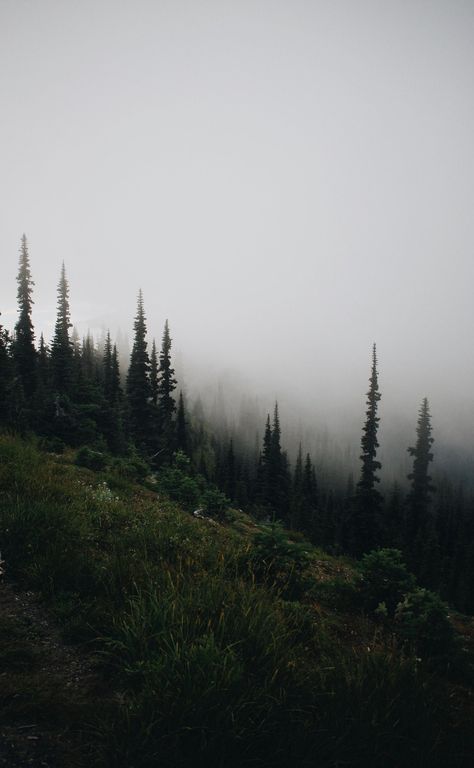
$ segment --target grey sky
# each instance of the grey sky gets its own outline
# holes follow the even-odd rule
[[[422,395],[429,394],[437,419],[448,421],[453,413],[466,439],[474,438],[473,272],[474,3],[470,0],[336,0],[324,2],[297,0],[169,0],[0,0],[0,240],[2,321],[11,328],[15,319],[17,254],[21,233],[27,232],[36,287],[35,324],[50,334],[60,262],[64,259],[71,285],[73,321],[82,329],[107,325],[130,330],[139,285],[143,288],[151,332],[158,336],[168,316],[175,344],[191,367],[197,358],[212,371],[232,365],[273,396],[305,397],[341,416],[347,407],[360,420],[373,339],[379,346],[384,409],[394,414],[402,402],[413,421]]]

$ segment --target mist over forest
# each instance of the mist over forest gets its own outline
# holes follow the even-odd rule
[[[165,768],[371,768],[465,768],[474,750],[474,300],[474,3],[464,0],[312,0],[0,0],[0,681],[0,768],[149,768],[158,762]]]

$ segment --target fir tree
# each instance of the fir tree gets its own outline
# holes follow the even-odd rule
[[[12,369],[11,360],[9,354],[9,338],[7,332],[0,323],[0,426],[6,426],[10,424],[11,416],[11,394],[13,383]]]
[[[376,473],[382,467],[376,457],[379,444],[377,439],[378,425],[380,420],[377,415],[378,406],[381,396],[379,391],[378,380],[376,345],[373,346],[371,376],[369,382],[369,391],[367,395],[367,405],[366,418],[361,441],[362,452],[360,458],[362,462],[361,476],[356,488],[355,504],[353,522],[353,553],[359,555],[374,548],[378,542],[380,523],[380,514],[382,498],[375,485],[380,481]]]
[[[159,358],[158,383],[157,393],[158,401],[159,431],[159,439],[158,444],[162,446],[159,451],[160,457],[160,462],[165,462],[170,460],[175,448],[175,427],[173,419],[173,415],[176,410],[176,406],[174,398],[172,394],[176,387],[177,382],[174,376],[174,370],[171,365],[171,340],[168,322],[166,319]]]
[[[158,389],[159,405],[162,419],[165,423],[170,421],[176,409],[176,405],[172,394],[176,386],[177,382],[174,376],[174,370],[171,365],[171,339],[169,329],[168,320],[166,320],[164,328],[161,351],[159,357],[159,380]]]
[[[158,403],[159,385],[159,368],[158,357],[155,339],[153,339],[151,356],[150,357],[150,379],[151,401],[155,407]]]
[[[182,392],[180,392],[178,403],[176,426],[176,448],[186,454],[187,454],[188,450],[187,425],[186,421],[184,401]]]
[[[112,365],[112,343],[110,333],[110,331],[107,331],[104,345],[103,360],[103,376],[104,394],[108,402],[111,403],[113,370]]]
[[[17,292],[19,317],[15,327],[15,340],[13,350],[16,370],[21,382],[26,398],[30,400],[36,387],[36,351],[34,343],[34,330],[31,317],[33,300],[32,299],[32,290],[34,283],[32,279],[29,260],[28,247],[26,235],[22,235],[19,264],[19,270],[17,278],[18,288]]]
[[[71,327],[69,301],[69,287],[66,277],[65,266],[63,262],[58,287],[58,292],[57,317],[51,351],[51,358],[54,388],[58,394],[69,394],[72,386],[73,372],[73,350],[69,334],[69,328]]]
[[[300,442],[294,471],[292,487],[291,502],[291,514],[290,519],[291,527],[295,529],[301,529],[304,516],[304,479],[303,466],[302,447]]]
[[[426,548],[434,549],[436,536],[433,523],[431,519],[431,498],[434,490],[429,473],[429,466],[433,459],[431,448],[434,441],[431,435],[432,430],[428,399],[424,398],[420,407],[416,431],[417,436],[416,445],[408,448],[408,452],[413,458],[413,468],[408,477],[412,484],[407,499],[407,524],[408,540],[411,546],[412,566],[416,569],[420,569],[420,561],[432,560],[431,555],[425,552]]]
[[[150,362],[147,348],[146,333],[147,333],[142,291],[138,293],[137,310],[134,325],[134,339],[127,379],[126,388],[129,417],[129,424],[130,432],[137,445],[143,452],[147,452],[150,440],[150,424],[149,420],[150,414],[149,399],[151,395],[149,378]]]
[[[110,402],[115,406],[121,402],[122,398],[122,393],[120,371],[118,353],[116,345],[114,344],[112,352],[111,362],[110,387]]]

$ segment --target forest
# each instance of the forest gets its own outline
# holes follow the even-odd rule
[[[22,236],[17,281],[18,319],[13,329],[0,328],[0,765],[58,768],[243,767],[265,768],[414,767],[465,766],[473,749],[472,688],[474,674],[474,498],[446,478],[435,487],[431,476],[435,454],[429,399],[421,401],[413,445],[406,447],[412,463],[407,494],[400,483],[384,490],[379,478],[379,370],[375,343],[370,358],[365,418],[360,437],[360,476],[331,483],[319,476],[317,464],[301,444],[292,462],[286,451],[276,402],[263,423],[252,426],[264,436],[256,451],[239,431],[226,437],[184,394],[175,372],[170,324],[165,321],[160,345],[149,339],[143,293],[139,290],[129,367],[121,366],[116,342],[108,331],[99,343],[89,334],[81,340],[72,325],[69,284],[64,263],[60,269],[53,339],[37,338],[33,322],[34,282],[27,238]]]
[[[90,334],[81,340],[72,328],[68,281],[63,263],[57,290],[57,313],[53,337],[48,344],[41,335],[37,341],[32,318],[34,284],[27,241],[22,237],[17,281],[18,321],[11,331],[0,327],[0,424],[3,429],[37,435],[45,449],[60,452],[66,446],[79,447],[78,462],[97,469],[109,462],[124,472],[135,474],[156,471],[178,501],[195,508],[202,506],[211,514],[222,514],[227,505],[238,506],[258,520],[276,520],[334,554],[346,554],[357,557],[375,548],[397,547],[421,583],[466,613],[474,612],[474,496],[458,482],[454,483],[445,475],[434,488],[430,473],[434,457],[431,416],[427,397],[420,405],[415,444],[406,448],[413,461],[408,494],[397,481],[382,494],[379,488],[381,463],[377,460],[380,393],[375,343],[372,351],[365,422],[362,429],[359,478],[350,476],[331,485],[321,483],[313,459],[300,448],[292,466],[284,446],[277,402],[271,409],[265,424],[253,424],[254,435],[263,432],[262,444],[255,448],[239,433],[224,439],[200,410],[185,401],[173,368],[171,334],[166,320],[160,348],[148,339],[143,293],[138,293],[132,351],[127,369],[120,370],[118,350],[108,331],[99,347]]]

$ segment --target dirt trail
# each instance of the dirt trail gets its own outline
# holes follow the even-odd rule
[[[20,589],[0,575],[0,768],[22,768],[30,765],[36,768],[79,768],[87,763],[81,735],[97,682],[89,657],[79,648],[65,644],[54,620],[34,593]]]

